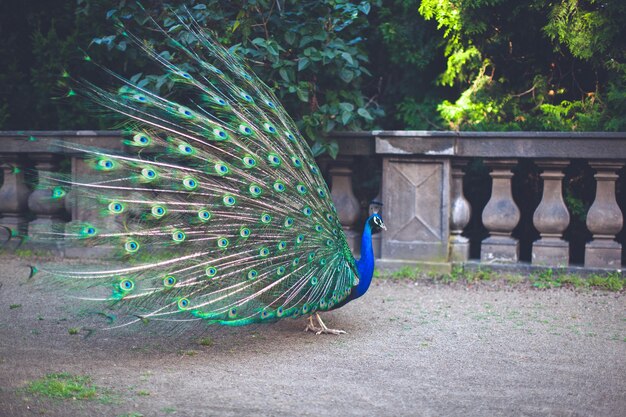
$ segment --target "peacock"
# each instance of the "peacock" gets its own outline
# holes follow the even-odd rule
[[[81,94],[104,108],[124,116],[122,152],[88,147],[65,142],[59,145],[84,154],[91,172],[78,178],[51,178],[51,199],[64,197],[70,191],[87,200],[100,214],[96,222],[71,222],[58,236],[81,245],[112,247],[121,266],[60,271],[48,268],[44,270],[63,281],[84,284],[90,289],[97,288],[97,295],[85,295],[87,299],[107,301],[129,313],[121,327],[145,320],[202,320],[207,323],[234,326],[273,321],[284,318],[308,317],[307,331],[330,334],[346,333],[326,326],[318,313],[338,308],[364,295],[370,286],[374,269],[372,234],[386,228],[380,215],[374,212],[365,222],[359,261],[353,257],[340,224],[328,188],[305,140],[274,94],[237,55],[220,44],[189,15],[177,16],[180,29],[188,32],[188,42],[179,42],[152,20],[168,46],[185,59],[181,65],[124,27],[119,33],[166,71],[174,92],[166,97],[103,67],[120,86],[113,91],[84,80],[72,80],[68,95]]]

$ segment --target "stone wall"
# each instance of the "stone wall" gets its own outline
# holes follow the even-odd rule
[[[587,229],[594,236],[586,243],[583,269],[621,269],[624,248],[614,239],[623,227],[623,214],[616,200],[616,182],[624,173],[626,158],[626,133],[465,132],[395,131],[375,131],[338,134],[336,138],[340,145],[340,157],[335,160],[327,158],[318,161],[331,185],[331,193],[350,244],[357,253],[362,219],[380,206],[375,200],[370,207],[353,192],[353,176],[366,177],[374,173],[363,172],[362,162],[370,158],[381,165],[380,191],[375,199],[383,203],[383,214],[388,230],[375,237],[374,246],[380,265],[391,267],[408,264],[423,264],[431,267],[448,268],[454,263],[469,263],[470,245],[465,233],[473,209],[463,193],[464,171],[470,159],[481,158],[490,171],[491,196],[480,215],[489,235],[480,242],[480,263],[492,265],[520,265],[519,242],[512,233],[523,215],[512,194],[514,170],[520,160],[530,160],[539,171],[544,193],[531,216],[533,225],[540,237],[532,243],[531,265],[554,267],[570,267],[569,242],[562,237],[571,217],[563,198],[562,185],[565,170],[572,160],[584,160],[593,171],[596,185],[596,197],[586,216]],[[108,149],[118,149],[122,146],[119,133],[110,131],[0,132],[0,159],[3,171],[3,181],[0,190],[0,237],[9,246],[25,243],[18,236],[28,236],[32,227],[60,230],[69,220],[86,220],[95,215],[74,192],[50,204],[49,191],[37,188],[37,182],[64,166],[68,174],[78,178],[86,168],[78,150],[82,146],[95,146]],[[67,256],[82,256],[95,252],[57,243],[46,245]]]

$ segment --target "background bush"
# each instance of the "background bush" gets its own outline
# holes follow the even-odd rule
[[[359,1],[329,0],[250,0],[237,2],[182,0],[168,4],[155,0],[142,3],[166,29],[177,24],[171,13],[185,6],[226,45],[246,57],[262,80],[272,87],[319,154],[327,150],[333,156],[338,148],[324,138],[332,131],[372,129],[542,130],[626,130],[626,38],[623,27],[626,17],[626,3],[620,0],[560,0],[549,2],[534,0],[385,0]],[[169,85],[159,71],[150,71],[142,56],[115,33],[114,19],[127,21],[137,34],[148,40],[157,38],[141,8],[131,0],[31,0],[16,7],[4,1],[0,6],[0,63],[0,129],[47,129],[112,128],[109,120],[96,112],[85,112],[83,102],[60,99],[66,92],[56,84],[63,71],[101,83],[102,71],[82,61],[86,52],[94,61],[141,82],[166,91]]]

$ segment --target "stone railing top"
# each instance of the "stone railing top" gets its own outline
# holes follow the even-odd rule
[[[65,141],[90,147],[99,147],[109,149],[121,149],[123,145],[120,139],[122,133],[119,131],[72,130],[74,131],[0,131],[0,153],[17,154],[48,153],[65,154],[70,155],[80,153],[69,149],[56,146],[56,141]]]
[[[378,131],[334,133],[332,137],[338,139],[341,156],[366,156],[378,154],[401,155],[517,158],[521,157],[544,158],[626,159],[626,132],[466,132],[444,131]],[[83,145],[114,149],[122,148],[119,131],[101,131],[84,130],[80,131],[0,131],[0,153],[55,153],[74,154],[71,150],[55,147],[55,139],[73,142]]]
[[[464,157],[500,157],[565,158],[626,159],[626,132],[457,132],[419,131],[375,131],[367,134],[375,137],[375,150],[377,154],[451,156]]]

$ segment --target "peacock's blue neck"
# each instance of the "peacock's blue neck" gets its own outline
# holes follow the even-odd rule
[[[359,277],[359,284],[351,291],[350,299],[355,299],[365,294],[369,287],[370,286],[374,270],[374,254],[372,244],[372,230],[370,224],[371,217],[366,221],[361,241],[361,250],[360,248],[361,255],[360,259],[356,261],[356,264]]]

